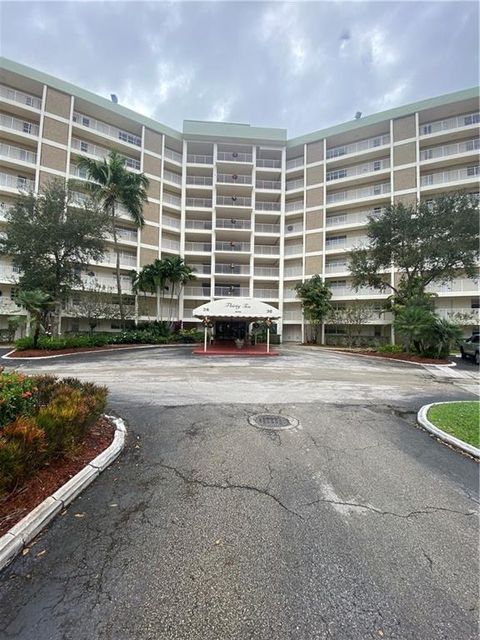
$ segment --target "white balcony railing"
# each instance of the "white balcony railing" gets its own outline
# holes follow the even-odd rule
[[[37,153],[16,146],[10,145],[4,143],[0,143],[0,156],[19,161],[24,162],[31,164],[35,164],[37,160]]]
[[[379,215],[383,212],[383,207],[377,207],[373,208],[355,212],[357,213],[347,214],[342,214],[326,217],[326,226],[329,227],[343,226],[353,224],[367,224],[369,215],[374,216]]]
[[[428,186],[455,181],[459,181],[472,178],[478,178],[480,175],[480,165],[474,165],[474,166],[458,169],[454,169],[447,171],[431,173],[431,174],[421,176],[421,186]]]
[[[162,238],[161,241],[161,248],[162,250],[166,250],[179,251],[180,249],[180,241],[170,239],[166,238]]]
[[[389,182],[362,188],[340,191],[328,194],[326,200],[328,205],[329,204],[346,201],[366,198],[389,194],[390,192],[390,184]]]
[[[180,229],[181,225],[181,222],[179,218],[177,218],[164,214],[162,216],[162,225],[168,226],[172,228],[179,229]]]
[[[286,224],[284,230],[285,228],[285,235],[295,234],[296,233],[303,232],[303,223],[299,222],[298,223]]]
[[[211,220],[193,220],[187,219],[185,223],[185,225],[186,229],[203,230],[211,230],[212,228],[212,224]]]
[[[347,155],[364,152],[374,148],[390,144],[390,137],[387,133],[386,135],[382,135],[356,142],[351,144],[343,145],[327,149],[326,158],[330,159]]]
[[[280,225],[278,224],[260,223],[256,223],[255,226],[255,232],[260,233],[273,233],[277,234],[280,233]]]
[[[252,199],[248,197],[230,196],[217,196],[216,204],[222,206],[251,207]]]
[[[197,208],[212,208],[212,199],[210,198],[186,198],[186,207]]]
[[[16,267],[9,265],[2,265],[0,268],[0,282],[13,283],[17,282],[20,276],[20,270]]]
[[[349,249],[366,246],[368,242],[368,238],[365,236],[350,237],[346,236],[335,236],[337,237],[326,238],[325,243],[325,250],[338,249]]]
[[[174,150],[165,147],[164,154],[165,158],[169,159],[181,164],[182,162],[182,154]]]
[[[367,163],[344,168],[327,171],[326,178],[326,182],[343,179],[354,176],[385,170],[390,168],[390,159],[384,159],[382,160],[377,160]]]
[[[252,176],[250,175],[231,174],[217,173],[217,182],[222,183],[241,184],[252,185]]]
[[[285,267],[284,272],[284,277],[292,277],[301,276],[302,274],[302,267],[300,266],[294,266],[292,267]]]
[[[285,299],[289,299],[289,300],[297,298],[297,292],[293,289],[284,288],[284,290],[283,294]]]
[[[326,263],[325,268],[325,273],[342,273],[348,271],[348,263],[345,261],[331,261]]]
[[[213,164],[213,156],[208,155],[196,154],[188,154],[187,157],[187,161],[188,163],[197,164],[205,164],[209,165]]]
[[[255,200],[255,210],[258,211],[280,211],[281,207],[281,203],[279,202],[271,202]]]
[[[344,285],[337,285],[331,282],[332,298],[345,297],[352,298],[356,298],[360,296],[381,296],[386,298],[391,294],[387,291],[382,292],[378,289],[367,287],[362,287],[357,290],[352,287]]]
[[[227,264],[217,263],[215,265],[215,274],[226,274],[249,275],[250,273],[250,265],[231,264]]]
[[[279,293],[277,289],[270,289],[263,288],[259,289],[254,289],[253,295],[255,298],[264,299],[275,300],[279,298]]]
[[[210,186],[211,186],[213,181],[211,176],[195,176],[187,175],[186,181],[187,185]]]
[[[251,220],[226,219],[222,218],[217,218],[215,222],[215,227],[218,228],[231,229],[246,230],[250,230],[251,226]]]
[[[163,197],[163,203],[166,204],[172,205],[178,208],[181,208],[181,198],[178,196],[164,192]]]
[[[260,189],[273,190],[280,190],[281,188],[281,182],[279,181],[265,180],[256,180],[256,188]]]
[[[302,322],[302,318],[301,311],[291,310],[284,310],[283,315],[283,320],[288,321],[292,321],[300,323]]]
[[[190,252],[196,252],[207,253],[211,252],[212,248],[212,244],[209,242],[185,242],[185,251]]]
[[[194,273],[197,274],[210,275],[211,273],[211,265],[209,264],[193,264],[189,265]]]
[[[236,151],[229,152],[219,151],[217,154],[217,161],[239,162],[248,163],[252,162],[252,154],[240,152],[234,152]]]
[[[217,241],[215,245],[216,251],[229,252],[250,252],[250,244],[246,242],[221,241]]]
[[[0,203],[0,220],[5,220],[6,218],[6,214],[15,206],[11,203],[9,203],[2,201]]]
[[[420,151],[420,160],[422,161],[440,158],[462,153],[480,150],[480,138],[476,138],[464,142],[448,144],[425,149]]]
[[[163,176],[164,180],[166,180],[175,184],[180,185],[182,184],[182,176],[173,172],[168,170],[164,170]]]
[[[0,97],[5,99],[29,106],[37,109],[41,109],[42,101],[39,97],[14,89],[2,84],[0,87]]]
[[[190,297],[210,297],[210,293],[211,289],[209,285],[202,286],[204,287],[196,286],[189,286],[185,287],[183,291],[185,296]]]
[[[285,244],[285,248],[284,251],[285,255],[290,255],[303,254],[303,246],[302,244],[298,244],[294,245]]]
[[[71,143],[72,148],[81,152],[82,153],[86,153],[102,159],[108,156],[111,150],[107,148],[73,137]],[[140,160],[128,156],[122,155],[125,161],[125,165],[129,168],[139,171],[141,167]]]
[[[124,252],[120,251],[119,254],[120,261],[120,265],[124,267],[136,267],[137,263],[136,254],[131,254]],[[115,253],[105,252],[102,258],[99,262],[112,265],[116,264],[117,257]]]
[[[304,186],[304,180],[305,179],[301,178],[300,179],[292,180],[286,182],[286,190],[289,191],[301,188],[305,187]]]
[[[435,313],[441,317],[447,319],[452,320],[461,324],[463,322],[464,324],[469,323],[477,325],[480,323],[480,309],[464,308],[457,308],[453,309],[443,308],[436,308]]]
[[[136,230],[121,228],[117,228],[116,231],[118,240],[119,239],[124,240],[132,242],[137,242],[138,236],[138,234]]]
[[[249,297],[249,289],[247,288],[232,286],[215,286],[214,291],[214,295],[218,297]]]
[[[276,245],[269,245],[255,244],[254,251],[255,254],[264,255],[271,255],[278,256],[280,253],[280,247]]]
[[[257,158],[256,162],[256,166],[260,168],[281,168],[281,160],[275,159],[267,159]]]
[[[39,125],[34,123],[4,114],[0,114],[0,126],[34,136],[38,136],[39,132]]]
[[[107,291],[115,293],[117,290],[117,282],[115,277],[103,276],[87,276],[81,277],[84,283],[87,288],[92,287],[94,283]],[[123,293],[132,293],[132,285],[130,276],[125,276],[121,275],[121,288]]]
[[[33,191],[35,186],[34,180],[26,178],[22,176],[16,176],[0,172],[0,187],[6,187],[16,189],[22,191]]]
[[[304,201],[302,200],[297,200],[299,201],[295,201],[287,202],[285,205],[285,211],[288,212],[299,211],[304,209]]]
[[[286,161],[286,169],[288,170],[303,166],[304,164],[304,157],[303,156],[295,158]]]
[[[479,295],[479,283],[469,279],[458,279],[451,282],[442,284],[443,283],[433,283],[425,287],[427,291],[435,293],[455,293],[464,292],[470,295]]]
[[[268,277],[277,278],[279,275],[279,268],[277,267],[263,267],[255,266],[254,269],[254,276],[264,277]]]
[[[466,115],[453,117],[447,119],[429,122],[419,126],[420,132],[419,130],[420,136],[423,136],[444,131],[463,127],[480,123],[480,113],[474,112]]]
[[[132,133],[98,120],[77,112],[73,112],[73,122],[80,125],[96,131],[111,138],[137,146],[141,147],[141,137]]]

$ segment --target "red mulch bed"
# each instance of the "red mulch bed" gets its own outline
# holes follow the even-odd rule
[[[102,416],[97,422],[87,433],[76,454],[72,457],[56,459],[40,470],[22,486],[16,489],[0,500],[0,536],[5,533],[39,504],[64,484],[110,445],[113,440],[115,428],[109,420]]]
[[[362,350],[356,350],[342,349],[343,352],[360,355],[365,355],[389,359],[405,361],[424,364],[450,364],[449,360],[441,359],[436,359],[428,358],[413,354],[407,353],[383,353],[374,351]]]
[[[47,356],[56,355],[74,354],[83,352],[100,351],[115,349],[126,349],[143,345],[133,344],[131,345],[111,345],[98,347],[71,348],[54,350],[40,349],[28,349],[20,351],[15,351],[9,354],[9,358],[43,357]]]

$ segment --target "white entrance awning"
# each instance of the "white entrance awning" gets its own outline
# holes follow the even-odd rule
[[[255,298],[229,298],[225,299],[221,299],[206,303],[194,309],[192,315],[199,318],[215,318],[238,319],[277,319],[281,317],[278,309]]]

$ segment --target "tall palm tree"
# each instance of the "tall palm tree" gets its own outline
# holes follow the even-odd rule
[[[171,288],[170,293],[170,309],[169,318],[170,324],[173,320],[173,301],[175,293],[177,293],[177,298],[179,298],[182,288],[188,283],[196,279],[196,277],[191,269],[180,256],[173,256],[165,259],[167,280],[170,284]]]
[[[40,290],[36,289],[37,290],[19,290],[15,297],[15,302],[20,306],[24,307],[28,314],[32,317],[34,324],[33,348],[37,347],[42,321],[52,306],[52,300],[50,296]]]
[[[77,164],[79,168],[85,170],[88,181],[87,190],[92,197],[98,201],[110,219],[114,248],[116,255],[116,276],[120,315],[122,328],[125,326],[125,313],[123,304],[120,271],[120,254],[118,244],[116,225],[119,205],[122,205],[137,228],[142,228],[144,224],[143,206],[147,199],[148,178],[142,173],[131,172],[125,167],[126,160],[121,154],[114,150],[104,159],[96,161],[85,157],[80,158]]]

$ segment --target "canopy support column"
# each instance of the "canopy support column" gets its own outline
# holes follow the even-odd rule
[[[204,352],[208,351],[207,350],[208,329],[208,328],[207,324],[205,324],[204,329]]]
[[[267,353],[271,352],[270,351],[270,328],[271,327],[267,326]]]

